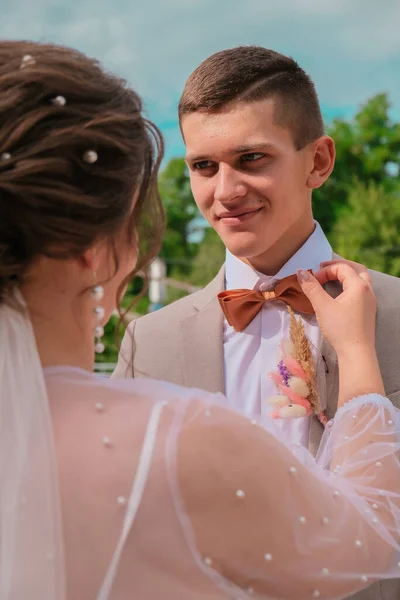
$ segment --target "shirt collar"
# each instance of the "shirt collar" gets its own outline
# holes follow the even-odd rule
[[[279,280],[295,273],[299,269],[311,269],[317,271],[321,262],[332,259],[332,249],[319,224],[315,220],[315,228],[313,232],[303,245],[274,276],[267,276],[257,271],[226,250],[226,268],[225,275],[226,289],[235,289],[240,288],[253,289],[257,289],[261,283],[268,283],[272,280]]]

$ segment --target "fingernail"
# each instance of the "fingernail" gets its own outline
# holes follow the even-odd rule
[[[311,277],[309,272],[305,270],[301,270],[301,269],[297,271],[297,276],[300,283],[303,283],[307,281],[310,281]]]

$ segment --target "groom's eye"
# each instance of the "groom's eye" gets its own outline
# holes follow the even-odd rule
[[[195,170],[199,170],[199,171],[207,169],[212,167],[213,165],[213,163],[211,161],[207,160],[202,160],[204,161],[199,161],[193,164],[193,169]]]
[[[265,154],[257,152],[252,152],[254,153],[247,153],[240,156],[240,162],[242,163],[251,162],[255,162],[259,160],[265,156]]]

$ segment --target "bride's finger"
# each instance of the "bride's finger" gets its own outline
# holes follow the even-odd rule
[[[309,299],[316,313],[320,312],[321,313],[334,302],[330,295],[325,291],[316,279],[309,271],[299,270],[297,273],[298,280],[301,286],[303,292]]]
[[[361,278],[368,283],[372,290],[372,280],[368,271],[367,270],[364,272],[360,272],[359,274],[360,278]]]
[[[363,273],[368,272],[368,270],[363,264],[352,261],[351,261],[344,259],[332,259],[334,260],[326,261],[320,263],[320,268],[322,268],[333,265],[334,264],[346,264],[350,266],[359,274]]]
[[[332,264],[323,268],[315,274],[315,277],[321,285],[323,285],[331,281],[339,281],[342,285],[344,290],[348,288],[352,285],[358,285],[362,282],[363,284],[368,283],[361,275],[365,276],[365,273],[358,274],[352,267],[345,263],[341,262],[339,263]]]

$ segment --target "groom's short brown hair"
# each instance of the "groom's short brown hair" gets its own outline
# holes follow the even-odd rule
[[[272,50],[257,46],[241,46],[215,53],[200,64],[187,81],[179,103],[179,122],[187,114],[195,112],[217,112],[231,101],[251,102],[271,98],[275,99],[275,113],[276,123],[290,129],[296,149],[300,149],[324,134],[324,124],[315,87],[311,79],[295,60]]]

